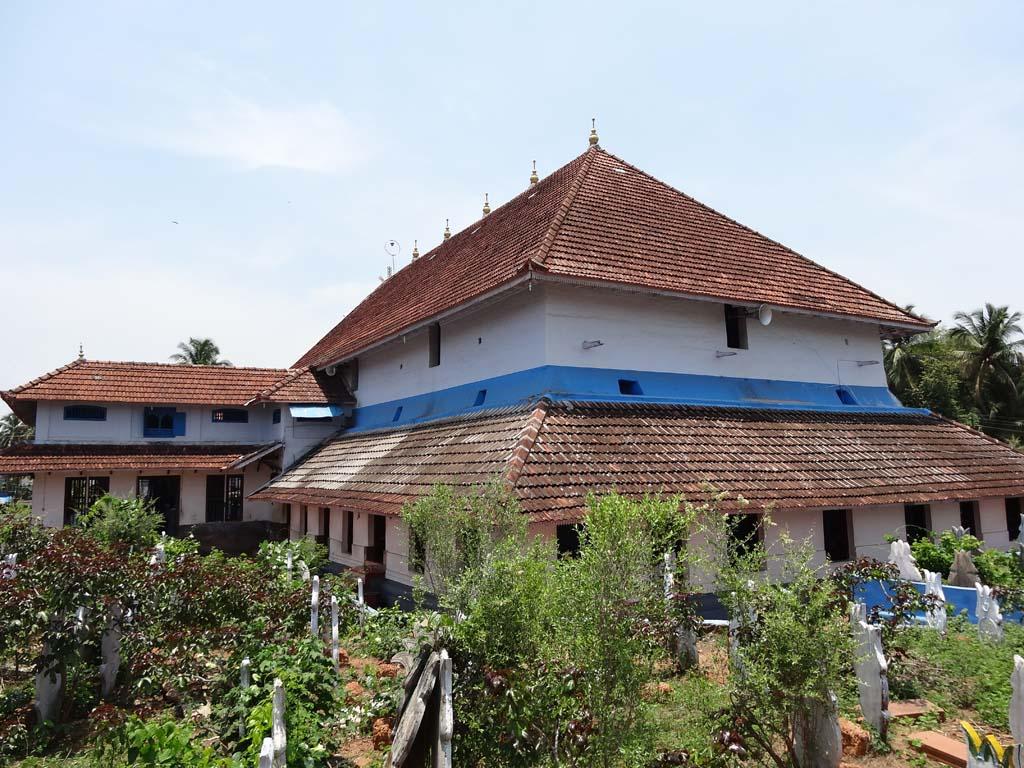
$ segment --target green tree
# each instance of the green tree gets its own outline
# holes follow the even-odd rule
[[[997,395],[1016,394],[1024,346],[1024,332],[1021,327],[1022,314],[1018,312],[1011,312],[1007,306],[995,306],[987,302],[985,307],[971,312],[957,312],[954,317],[958,324],[950,331],[950,339],[957,344],[959,358],[963,366],[963,375],[971,387],[976,407],[983,413],[989,412],[993,404],[993,394],[997,403],[1001,398]]]
[[[34,435],[34,430],[13,413],[11,413],[0,419],[0,448],[8,448],[18,444],[30,441]]]
[[[179,352],[171,355],[169,359],[180,365],[190,364],[194,365],[217,366],[232,366],[232,362],[220,358],[220,349],[211,338],[200,338],[190,337],[187,343],[183,342],[178,344]]]

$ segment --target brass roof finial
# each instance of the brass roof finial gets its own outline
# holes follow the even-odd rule
[[[485,199],[482,211],[484,216],[488,215],[491,211],[488,198],[488,194],[485,192]]]
[[[599,140],[598,135],[596,129],[596,118],[592,118],[592,127],[589,138],[589,145],[593,146],[598,144]]]
[[[446,217],[446,224],[445,229],[443,235],[443,240],[448,240],[451,236],[449,225],[449,221]]]
[[[531,174],[529,180],[531,185],[537,184],[539,180],[536,168],[536,162],[534,159],[532,165],[533,165]]]
[[[414,247],[412,251],[412,259],[414,260],[418,259],[420,255],[418,249],[418,241],[414,239]]]

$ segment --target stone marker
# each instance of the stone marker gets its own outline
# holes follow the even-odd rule
[[[310,572],[308,567],[304,560],[299,560],[298,562],[299,574],[302,581],[310,581]]]
[[[695,633],[691,627],[681,625],[675,628],[674,639],[676,660],[680,672],[699,666],[699,657]],[[664,557],[664,568],[663,573],[665,598],[669,612],[672,613],[675,594],[674,576],[676,565],[676,555],[672,552],[665,552]]]
[[[978,571],[969,552],[962,550],[954,552],[954,558],[948,581],[949,585],[969,588],[973,588],[975,584],[979,581],[979,576]]]
[[[88,626],[87,622],[89,612],[87,607],[83,606],[79,606],[76,611],[74,622],[74,635],[81,643],[86,639],[88,631]]]
[[[154,548],[153,553],[150,559],[150,565],[160,565],[166,563],[166,555],[164,543],[161,539]]]
[[[440,655],[439,670],[440,705],[438,723],[437,741],[434,749],[433,762],[433,768],[452,768],[453,703],[452,698],[452,662],[446,650],[442,650]]]
[[[108,617],[105,629],[101,637],[101,664],[99,668],[99,672],[101,683],[101,697],[105,699],[113,692],[116,682],[121,660],[120,656],[121,638],[121,622],[123,615],[122,605],[116,602],[111,604],[108,610]]]
[[[1003,638],[1003,631],[1002,626],[1003,618],[999,608],[997,599],[992,595],[992,588],[977,582],[975,586],[977,597],[976,610],[978,622],[978,631],[979,637],[999,643]]]
[[[286,768],[287,758],[286,754],[287,746],[287,739],[285,723],[285,690],[281,678],[275,678],[273,685],[272,714],[272,745],[273,749],[272,768]]]
[[[331,651],[332,659],[336,672],[340,670],[339,621],[339,604],[336,596],[332,595],[330,600],[331,618]]]
[[[357,579],[357,602],[358,620],[361,628],[363,627],[365,619],[364,582],[362,576]]]
[[[311,633],[315,638],[319,633],[319,591],[320,589],[319,576],[313,576],[312,580],[311,603],[310,625],[311,629]]]
[[[251,685],[251,660],[247,657],[242,660],[240,670],[240,687],[243,691]],[[246,736],[246,729],[245,716],[243,712],[238,727],[239,738],[242,739]]]
[[[402,768],[410,756],[429,704],[434,695],[439,672],[440,658],[437,652],[431,652],[411,694],[405,704],[394,732],[391,755],[393,768]]]
[[[259,759],[258,768],[274,768],[273,760],[274,756],[274,743],[272,737],[265,737],[262,743]]]
[[[903,540],[897,540],[890,543],[890,551],[888,562],[897,566],[899,570],[899,578],[904,580],[917,581],[921,581],[922,577],[911,551],[909,543]]]
[[[967,529],[962,526],[954,526],[950,529],[954,536],[958,541],[964,538],[965,535],[967,535]]]
[[[887,663],[882,648],[880,627],[868,624],[860,619],[851,622],[855,643],[855,652],[854,666],[858,683],[859,701],[864,720],[876,730],[882,740],[886,741],[889,719],[889,696],[887,674]],[[851,615],[863,613],[864,605],[860,603],[861,611],[855,611],[851,606]]]
[[[287,551],[285,561],[287,575],[290,580],[292,578],[293,566],[293,555],[291,551]]]
[[[13,579],[16,575],[17,553],[11,553],[3,556],[3,566],[0,570],[0,578],[9,579]]]
[[[946,632],[947,620],[946,603],[942,583],[941,573],[922,570],[925,586],[925,596],[934,596],[934,607],[927,611],[925,617],[927,626],[942,633]]]
[[[63,699],[64,687],[64,678],[59,660],[53,658],[45,668],[35,674],[35,702],[34,706],[39,722],[50,721],[56,721],[59,715]],[[48,643],[44,642],[43,649],[43,657],[51,655],[51,649]]]
[[[1010,730],[1015,744],[1024,744],[1024,658],[1018,655],[1014,655],[1014,667],[1011,677],[1012,692],[1009,709],[1009,720]]]
[[[838,715],[838,703],[834,694],[828,691],[825,702],[814,699],[805,699],[805,707],[793,713],[793,728],[794,746],[801,768],[838,768],[842,755],[842,738]]]

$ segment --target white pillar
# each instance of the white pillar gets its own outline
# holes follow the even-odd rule
[[[1014,655],[1014,669],[1011,676],[1012,693],[1009,710],[1009,722],[1014,745],[1024,744],[1024,658],[1018,655]]]
[[[272,737],[265,737],[262,743],[259,759],[258,768],[274,768],[274,743]]]
[[[921,581],[922,577],[920,572],[917,567],[908,542],[901,540],[894,540],[890,545],[889,563],[897,565],[900,579],[912,581]]]
[[[942,633],[946,632],[947,619],[946,604],[944,592],[942,585],[942,578],[940,573],[923,570],[925,585],[925,595],[934,597],[934,607],[926,612],[926,621],[928,626]]]
[[[320,585],[318,576],[313,576],[312,581],[311,604],[311,610],[310,621],[311,633],[315,638],[319,633],[319,597]]]
[[[332,595],[330,600],[331,614],[331,651],[333,663],[337,673],[339,669],[340,650],[339,643],[339,604],[336,596]]]
[[[978,633],[979,637],[999,643],[1003,638],[1003,631],[1002,626],[1003,618],[999,608],[997,599],[993,596],[991,587],[983,585],[979,582],[975,584],[977,598],[976,607]]]
[[[110,606],[106,626],[101,639],[101,664],[99,670],[101,682],[101,697],[105,699],[112,693],[115,686],[121,660],[120,656],[121,638],[121,623],[123,612],[120,603],[114,603]]]
[[[287,760],[287,739],[285,723],[285,692],[283,684],[280,678],[275,678],[273,685],[272,714],[272,735],[273,753],[272,768],[286,768]]]
[[[247,657],[242,660],[240,670],[240,687],[243,691],[251,686],[251,674],[250,670],[251,664],[250,659]],[[239,739],[245,738],[246,730],[245,715],[243,713],[238,726]]]

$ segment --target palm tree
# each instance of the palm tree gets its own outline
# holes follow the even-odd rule
[[[941,332],[932,331],[924,333],[905,336],[884,342],[884,354],[883,361],[888,381],[892,390],[898,394],[904,394],[910,391],[917,382],[923,368],[923,359],[927,354],[935,351],[935,347],[941,340]],[[914,314],[914,305],[905,305],[904,310],[909,314]]]
[[[987,302],[984,308],[969,313],[958,312],[953,316],[957,323],[950,333],[950,338],[958,345],[958,356],[963,367],[963,375],[972,389],[977,406],[983,412],[987,411],[985,399],[990,389],[996,388],[1013,394],[1017,393],[1016,380],[1020,370],[1024,348],[1024,332],[1021,327],[1022,314],[1018,312],[1011,312],[1007,306],[996,307]]]
[[[220,348],[209,338],[200,338],[190,337],[188,343],[183,342],[178,344],[179,351],[168,358],[178,364],[185,365],[185,364],[215,366],[232,366],[231,361],[220,359]]]
[[[34,435],[34,430],[13,413],[11,413],[0,419],[0,448],[8,448],[28,441],[32,439]]]

